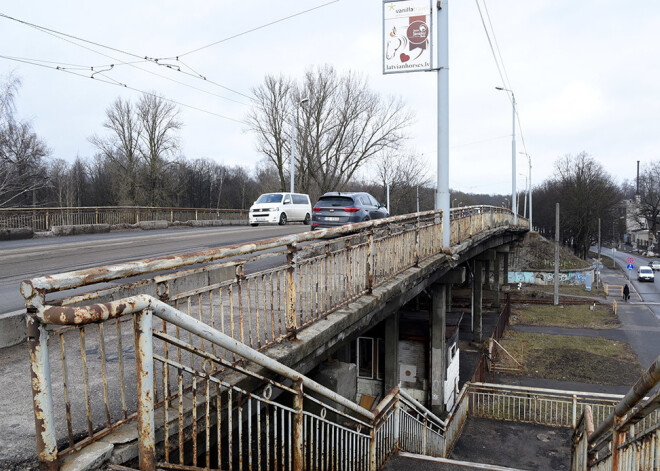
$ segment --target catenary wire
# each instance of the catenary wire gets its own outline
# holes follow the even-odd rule
[[[323,4],[304,10],[282,18],[273,21],[236,34],[219,40],[178,55],[177,57],[182,57],[227,41],[273,25],[311,12],[338,2],[341,0],[333,0]]]
[[[192,74],[173,67],[168,67],[168,64],[159,64],[159,59],[146,56],[141,56],[134,53],[109,46],[55,30],[22,20],[10,16],[0,12],[0,18],[5,18],[36,29],[42,32],[93,52],[118,61],[116,65],[125,64],[130,65],[133,63],[125,62],[79,43],[74,41],[79,41],[115,51],[121,53],[140,59],[144,62],[150,62],[158,64],[196,78],[200,78],[216,86],[253,100],[253,97],[233,89],[211,80],[197,73]],[[166,78],[165,76],[148,71],[154,75]],[[146,71],[145,69],[132,65],[139,70]],[[231,99],[217,95],[228,100],[235,101]]]
[[[504,66],[503,60],[501,60],[501,53],[499,61],[492,42],[479,2],[479,0],[475,0],[480,17],[490,48],[494,60],[501,80],[503,85],[511,91],[510,83],[507,76],[505,80],[502,70]],[[521,142],[526,155],[528,153],[520,120],[518,109],[516,109],[516,120],[518,125]],[[507,94],[509,100],[512,104],[513,97]],[[493,29],[493,37],[496,43],[497,43],[494,32]],[[492,24],[489,16],[489,23],[492,29]],[[499,45],[498,47],[498,54],[499,52]],[[500,67],[500,60],[502,62]],[[484,1],[484,8],[485,6],[485,0]]]
[[[247,124],[245,121],[239,120],[181,102],[168,98],[130,86],[127,84],[108,77],[100,71],[99,75],[106,77],[106,80],[93,77],[57,66],[53,66],[42,64],[8,56],[0,55],[1,60],[2,59],[13,61],[32,65],[53,70],[60,71],[81,77],[86,78],[112,85],[119,86],[123,88],[138,92],[142,94],[154,97],[158,97],[164,100],[180,106],[198,111],[224,119],[243,124]]]

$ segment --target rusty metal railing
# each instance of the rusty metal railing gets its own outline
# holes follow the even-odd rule
[[[202,468],[207,469],[332,469],[378,470],[396,448],[432,456],[442,456],[444,449],[444,428],[446,424],[397,387],[371,412],[282,364],[161,301],[146,295],[139,295],[110,303],[73,308],[61,307],[45,307],[32,315],[44,325],[85,325],[134,317],[139,465],[141,470]],[[58,469],[58,460],[52,392],[45,391],[44,396],[35,401],[41,464],[43,468]],[[229,362],[161,330],[155,318],[240,357],[241,364]],[[49,356],[42,356],[33,365],[33,380],[47,383],[41,375],[49,369]],[[162,430],[162,455],[159,460],[156,454],[156,429]],[[242,366],[246,361],[263,369]]]
[[[53,226],[67,225],[110,224],[136,224],[142,221],[163,220],[171,222],[178,221],[183,222],[193,220],[247,220],[248,210],[236,209],[184,208],[136,206],[107,206],[103,207],[64,207],[42,208],[0,208],[0,229],[20,228],[27,227],[37,231],[46,231],[51,230]]]
[[[471,383],[468,388],[469,412],[470,416],[544,425],[568,427],[575,428],[585,406],[590,405],[595,423],[601,423],[613,410],[615,405],[622,396],[617,395],[557,390],[487,383]]]
[[[296,335],[297,331],[387,282],[401,272],[450,250],[440,245],[440,211],[429,211],[332,229],[328,229],[206,251],[163,257],[35,278],[22,283],[21,288],[28,311],[28,341],[32,368],[37,430],[41,429],[40,404],[51,401],[56,421],[65,425],[57,428],[56,447],[58,456],[64,456],[100,438],[137,417],[137,400],[128,390],[137,381],[134,363],[136,337],[127,318],[98,319],[95,325],[79,324],[76,306],[97,302],[91,310],[100,316],[106,303],[137,294],[151,295],[241,343],[259,351]],[[480,207],[453,211],[451,236],[460,243],[490,229],[526,230],[522,218],[518,229],[512,226],[513,214],[501,208]],[[233,364],[239,360],[234,353],[162,321],[157,332],[195,347],[204,355],[211,355]],[[66,317],[49,328],[36,314],[60,307],[59,315]],[[186,357],[181,346],[173,347],[165,342],[160,353],[166,359]],[[469,228],[458,237],[461,223]],[[46,447],[39,442],[40,456]],[[48,368],[43,367],[45,357],[49,359]],[[187,392],[193,383],[183,383]],[[162,383],[162,369],[156,381]]]
[[[658,356],[625,396],[616,405],[611,413],[599,423],[593,420],[591,410],[586,410],[580,419],[580,423],[575,432],[573,438],[571,469],[575,471],[590,470],[606,471],[613,470],[629,471],[638,470],[660,470],[660,391],[654,389],[660,382],[660,356]],[[644,396],[652,391],[651,397]]]

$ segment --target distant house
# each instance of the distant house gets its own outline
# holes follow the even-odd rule
[[[623,242],[631,245],[634,249],[643,250],[647,250],[654,247],[654,242],[657,238],[650,234],[648,221],[639,217],[639,196],[635,196],[635,198],[623,201],[620,206],[624,215],[619,217],[625,219],[625,229],[623,238]]]

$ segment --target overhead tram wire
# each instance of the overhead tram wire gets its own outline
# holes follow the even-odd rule
[[[144,59],[138,61],[126,62],[97,50],[58,35],[58,33],[53,33],[49,31],[42,31],[47,34],[76,46],[110,59],[117,61],[112,66],[127,65],[133,68],[181,85],[207,94],[213,96],[247,106],[251,105],[222,95],[220,95],[185,83],[166,76],[135,65],[139,63],[152,63],[155,61]],[[40,61],[44,63],[49,61]],[[216,84],[221,87],[223,85]]]
[[[311,12],[338,2],[341,0],[332,0],[325,3],[290,15],[273,21],[253,28],[233,35],[214,42],[197,48],[181,54],[175,57],[182,57],[230,40],[273,25]]]
[[[501,53],[499,46],[494,28],[490,17],[489,12],[487,5],[486,0],[482,0],[484,8],[490,29],[492,33],[494,44],[495,42],[495,48],[497,52],[504,75],[506,79],[506,86],[510,89],[514,89],[511,85],[505,65]]]
[[[506,80],[507,88],[513,89],[510,82],[505,64],[503,60],[497,39],[496,35],[490,16],[486,0],[482,0],[488,21],[490,27],[497,52]],[[523,146],[525,153],[527,152],[525,141],[518,109],[516,109],[516,117],[520,134],[521,142]]]
[[[495,49],[491,40],[489,32],[478,0],[475,0],[480,17],[492,54],[494,60],[503,86],[511,90],[512,88],[507,74],[506,81],[502,71],[503,68],[506,75],[506,70],[504,64],[497,42],[495,34],[486,5],[485,0],[484,0],[484,7],[488,16],[488,21],[491,27],[493,38],[497,47],[498,54],[496,54]],[[516,110],[516,119],[520,133],[521,141],[526,154],[527,151],[519,115],[518,110]],[[508,100],[512,103],[512,97],[507,93]]]
[[[12,17],[0,12],[0,18],[4,18],[33,28],[37,30],[85,49],[120,62],[114,65],[124,64],[129,65],[133,64],[113,57],[74,41],[79,41],[115,51],[133,57],[137,58],[146,63],[150,62],[159,65],[159,59],[147,56],[143,56],[127,51],[82,38],[69,34]],[[192,74],[173,67],[167,67],[173,70],[177,71],[195,78],[200,78],[216,86],[227,90],[247,98],[253,101],[253,97],[223,85],[197,73]],[[181,84],[183,83],[166,77],[139,67],[132,65],[132,67]],[[235,100],[208,92],[213,95],[245,105],[246,104]]]
[[[226,116],[204,109],[190,105],[168,98],[157,95],[153,93],[138,89],[127,84],[108,77],[101,70],[95,73],[106,78],[105,80],[70,70],[64,67],[47,65],[29,61],[24,59],[16,58],[10,56],[0,55],[0,59],[4,59],[49,69],[68,73],[80,77],[90,79],[134,91],[146,95],[154,97],[158,96],[160,98],[164,100],[180,106],[198,111],[224,119],[241,124],[247,124],[246,122]]]

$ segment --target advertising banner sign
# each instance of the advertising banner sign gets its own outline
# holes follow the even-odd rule
[[[385,0],[383,4],[383,74],[430,70],[432,66],[432,56],[431,47],[432,27],[431,2],[427,0],[411,0],[389,1]]]

